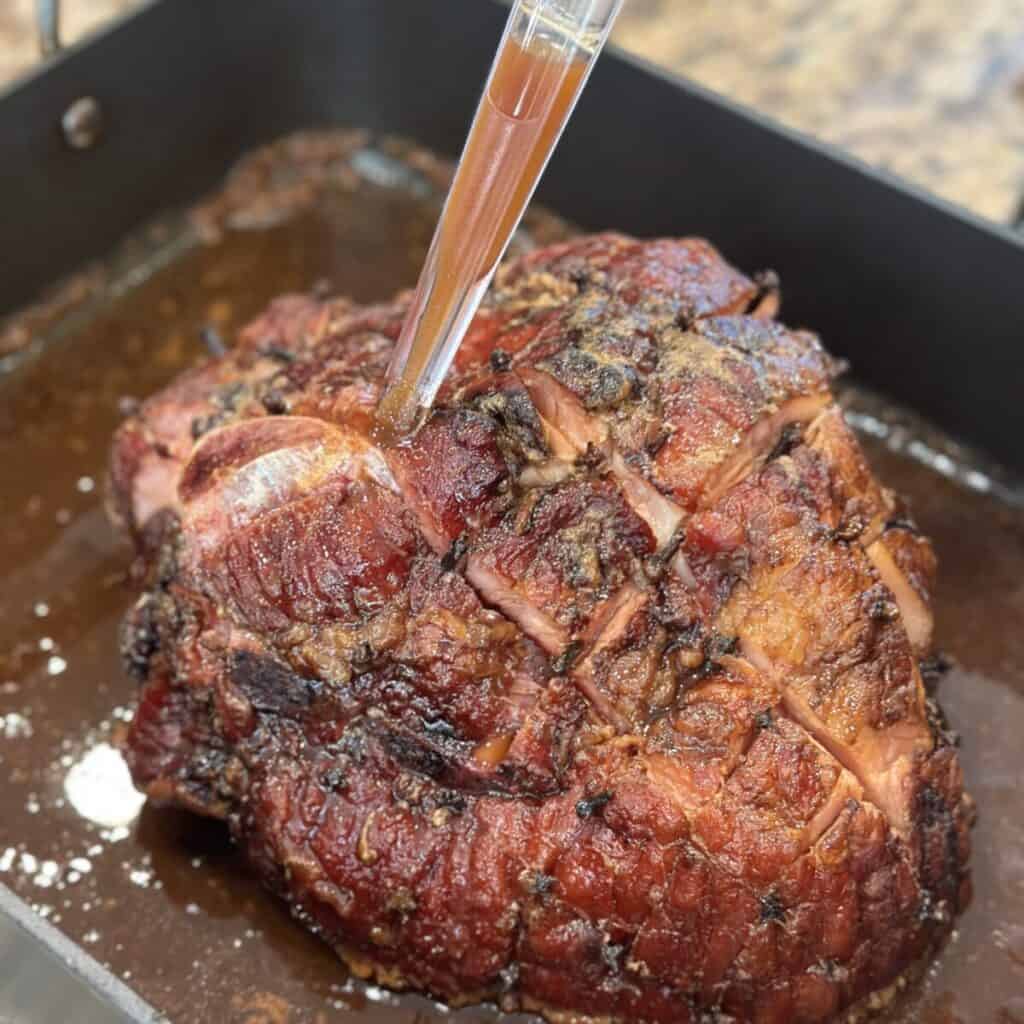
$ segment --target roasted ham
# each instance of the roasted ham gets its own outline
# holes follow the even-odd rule
[[[137,544],[145,590],[124,626],[124,660],[142,688],[125,750],[136,782],[154,799],[225,820],[259,874],[357,973],[458,1003],[486,999],[551,1015],[619,1021],[821,1021],[890,987],[942,941],[968,896],[969,812],[955,749],[918,667],[932,653],[933,552],[895,496],[876,482],[829,389],[838,366],[811,335],[776,322],[777,294],[731,268],[701,239],[642,241],[607,233],[539,250],[501,270],[425,425],[389,451],[369,439],[384,370],[404,314],[404,300],[369,308],[297,295],[277,300],[224,354],[182,376],[121,426],[112,454],[112,509]]]

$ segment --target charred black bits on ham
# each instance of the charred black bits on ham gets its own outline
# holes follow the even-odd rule
[[[316,699],[318,685],[315,681],[301,677],[286,666],[268,656],[246,650],[238,650],[231,653],[229,673],[231,679],[248,700],[256,711],[293,717],[300,715],[308,709]]]
[[[580,465],[596,474],[604,472],[608,460],[606,452],[592,442],[588,442],[587,447],[579,458]]]
[[[934,921],[944,923],[950,920],[951,916],[950,908],[945,900],[937,899],[931,891],[926,889],[922,892],[918,908],[918,919],[923,922],[928,921]]]
[[[465,813],[468,807],[468,801],[465,795],[457,790],[441,788],[435,791],[434,800],[438,807],[442,808],[456,816]]]
[[[593,354],[575,346],[568,346],[544,363],[543,367],[579,397],[588,410],[597,410],[615,407],[632,396],[639,388],[639,378],[634,368],[621,362],[600,360]]]
[[[339,766],[334,766],[327,769],[319,776],[319,780],[322,786],[326,789],[333,792],[339,792],[344,790],[348,785],[348,777],[345,771]]]
[[[354,672],[363,673],[370,671],[376,665],[378,658],[373,646],[367,641],[360,641],[352,650],[350,657],[350,663]]]
[[[961,744],[961,738],[960,733],[950,727],[944,712],[933,696],[929,695],[926,699],[926,707],[928,723],[936,742],[939,747],[949,747],[958,748]]]
[[[511,387],[485,394],[477,400],[476,407],[495,421],[498,427],[498,440],[511,454],[525,461],[535,461],[548,457],[550,453],[543,439],[542,423],[535,407],[524,389],[517,387]]]
[[[774,892],[770,892],[761,897],[760,902],[760,920],[765,923],[772,922],[780,922],[784,920],[785,916],[785,908],[778,894]]]
[[[803,435],[803,426],[798,423],[788,423],[782,430],[775,444],[768,455],[766,461],[770,462],[789,454],[801,443]]]
[[[144,532],[148,533],[151,529],[155,539],[143,545],[157,551],[153,576],[156,587],[165,591],[176,577],[179,569],[178,549],[179,545],[179,522],[177,516],[169,510],[154,515],[144,528]]]
[[[460,535],[453,542],[441,560],[441,568],[443,572],[448,573],[456,570],[465,557],[468,547],[465,535]]]
[[[621,972],[623,956],[627,949],[626,945],[613,943],[603,942],[600,947],[601,957],[604,964],[612,973],[617,974]]]
[[[587,289],[594,283],[594,272],[588,265],[582,262],[576,262],[570,266],[567,272],[568,280],[580,291]]]
[[[551,663],[551,670],[554,675],[558,676],[566,674],[575,662],[582,650],[582,643],[575,641],[567,645],[564,649]]]
[[[391,756],[404,767],[419,774],[435,779],[444,775],[448,767],[448,760],[437,751],[412,737],[400,732],[388,730],[384,735],[384,743]]]
[[[224,417],[222,413],[215,413],[204,416],[192,418],[190,432],[193,440],[198,440],[211,430],[218,426],[222,422]]]
[[[918,806],[923,823],[927,826],[933,826],[947,821],[949,816],[949,809],[942,795],[931,785],[925,784],[920,787],[917,797]]]
[[[364,764],[368,757],[368,741],[361,719],[348,725],[340,738],[329,749],[333,754],[345,756],[358,765]]]
[[[899,615],[899,608],[893,600],[883,597],[879,597],[871,601],[868,610],[868,615],[872,620],[886,622],[896,619]]]
[[[703,647],[704,659],[696,671],[697,679],[705,678],[720,668],[720,659],[725,656],[735,654],[739,648],[738,636],[728,636],[712,631],[705,639]]]
[[[539,871],[529,871],[524,873],[521,879],[524,887],[528,893],[538,896],[543,896],[553,891],[558,881],[552,876]]]
[[[272,415],[280,415],[287,414],[289,410],[289,406],[287,398],[281,390],[277,388],[271,388],[262,395],[261,401],[266,411]]]
[[[588,819],[600,815],[607,804],[611,802],[614,794],[610,791],[606,790],[592,796],[581,799],[576,803],[576,813],[580,819]]]
[[[243,382],[238,382],[222,387],[216,394],[215,399],[220,408],[226,413],[235,412],[241,400],[248,391],[247,385]]]
[[[671,620],[662,618],[663,623],[670,632],[671,638],[666,648],[666,654],[678,648],[690,649],[704,646],[704,625],[699,621],[693,621],[682,624],[678,624]]]
[[[856,515],[842,521],[832,532],[832,538],[837,541],[845,543],[854,543],[861,537],[868,525],[866,521],[861,517]]]
[[[943,677],[953,669],[955,665],[954,660],[944,652],[937,651],[919,662],[919,669],[926,689],[929,693],[933,693]]]
[[[728,636],[713,631],[706,640],[705,647],[706,654],[709,660],[715,661],[723,656],[734,654],[738,650],[739,642],[737,636]]]
[[[457,732],[450,723],[443,719],[436,719],[434,720],[423,720],[422,725],[423,729],[429,734],[447,739],[453,739],[457,737]]]
[[[765,708],[757,713],[754,720],[755,725],[758,730],[764,730],[769,729],[774,725],[774,720],[772,712],[770,708]]]
[[[156,604],[157,598],[147,594],[140,599],[122,627],[121,649],[123,663],[128,674],[137,682],[144,681],[149,670],[150,660],[159,649],[160,644]]]
[[[681,625],[670,619],[664,623],[669,636],[664,653],[669,660],[677,683],[685,686],[697,681],[703,676],[705,666],[711,669],[705,654],[703,625],[699,622],[693,622]]]
[[[505,372],[510,368],[512,360],[510,354],[501,348],[495,348],[491,353],[489,359],[490,367],[496,372]]]
[[[750,554],[747,550],[739,549],[721,557],[717,560],[722,569],[724,576],[724,582],[731,586],[738,582],[746,579],[750,572]]]
[[[500,983],[502,993],[508,993],[513,991],[516,987],[519,980],[521,968],[517,962],[512,962],[498,972]]]

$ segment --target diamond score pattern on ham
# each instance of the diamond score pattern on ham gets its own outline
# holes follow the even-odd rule
[[[246,328],[228,353],[184,374],[120,427],[111,456],[111,509],[137,544],[143,592],[123,628],[124,658],[142,691],[125,749],[135,781],[151,798],[225,820],[258,873],[359,974],[459,1003],[483,999],[579,1020],[819,1022],[887,988],[941,943],[968,897],[970,801],[964,794],[956,750],[920,669],[932,653],[933,551],[895,495],[876,482],[829,391],[837,366],[812,335],[779,324],[777,281],[743,277],[701,239],[648,241],[603,233],[536,251],[501,270],[424,427],[389,451],[373,445],[369,428],[404,307],[286,295]]]

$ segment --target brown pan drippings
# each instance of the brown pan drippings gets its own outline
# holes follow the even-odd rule
[[[309,137],[260,156],[191,224],[169,222],[158,243],[141,246],[88,307],[32,329],[50,340],[0,384],[0,879],[174,1021],[325,1022],[356,1012],[388,1020],[493,1019],[497,1011],[477,1007],[453,1014],[418,996],[398,996],[347,979],[342,965],[251,879],[221,827],[183,814],[138,808],[111,747],[129,714],[134,690],[119,666],[117,633],[120,616],[136,595],[124,572],[131,552],[105,519],[102,484],[110,437],[125,405],[152,392],[205,350],[219,343],[281,291],[310,289],[319,282],[361,301],[382,299],[415,280],[438,208],[432,187],[445,173],[440,163],[409,149],[367,150],[355,136]],[[900,994],[883,1019],[907,1022],[1024,1022],[1024,658],[1024,510],[948,479],[948,464],[912,458],[906,415],[850,390],[847,400],[871,431],[864,438],[880,477],[909,497],[922,529],[933,538],[940,558],[936,635],[955,663],[938,685],[951,725],[963,735],[963,769],[980,811],[974,838],[974,900],[946,950],[921,983]],[[531,225],[545,239],[561,230],[550,218]],[[207,244],[189,244],[198,229]]]

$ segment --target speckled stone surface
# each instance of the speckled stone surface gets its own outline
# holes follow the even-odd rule
[[[614,35],[619,44],[803,131],[814,134],[995,220],[1015,220],[1024,190],[1024,0],[628,0]],[[0,0],[0,83],[21,72],[34,61],[33,0]],[[137,0],[65,0],[64,36],[73,40]]]
[[[993,219],[1007,221],[1015,217],[1024,186],[1024,0],[628,0],[616,36],[624,46],[799,129],[828,140]]]

